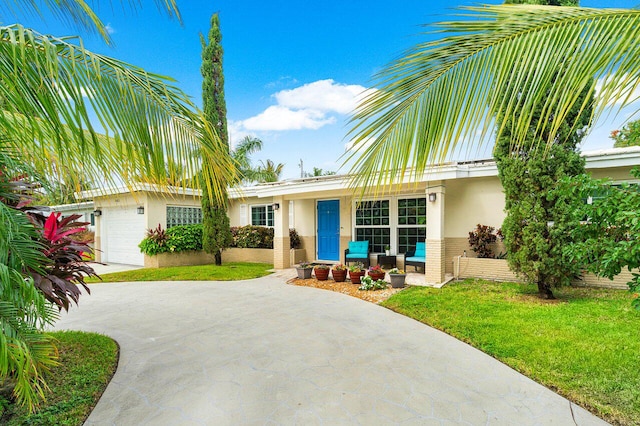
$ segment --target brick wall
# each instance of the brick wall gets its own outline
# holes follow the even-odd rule
[[[452,263],[453,273],[454,277],[462,279],[467,278],[479,278],[497,281],[507,281],[522,282],[509,268],[507,261],[503,259],[482,259],[471,257],[455,257]]]
[[[462,279],[469,278],[478,278],[497,281],[504,281],[523,282],[509,268],[506,260],[502,259],[481,259],[470,257],[454,257],[451,263],[454,277]],[[632,279],[632,273],[626,270],[624,270],[612,280],[605,278],[599,278],[592,274],[584,274],[582,279],[574,280],[572,284],[578,286],[615,288],[622,289],[629,289],[626,283]]]

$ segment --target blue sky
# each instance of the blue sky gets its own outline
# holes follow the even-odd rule
[[[207,34],[211,14],[219,11],[223,36],[225,84],[228,116],[233,142],[248,134],[259,137],[264,143],[263,150],[253,156],[255,162],[268,158],[285,164],[283,179],[300,176],[299,161],[303,159],[305,172],[317,167],[336,171],[345,148],[348,113],[354,104],[355,94],[370,85],[372,76],[382,67],[412,45],[423,40],[421,24],[444,20],[455,6],[479,3],[468,1],[459,2],[403,0],[394,3],[372,0],[308,2],[290,1],[222,1],[178,0],[184,25],[160,13],[152,1],[142,1],[143,8],[134,12],[114,1],[102,3],[96,12],[111,29],[115,47],[108,47],[95,36],[82,34],[86,47],[95,52],[106,54],[177,80],[177,85],[201,106],[200,33]],[[582,147],[586,150],[612,147],[608,134],[626,118],[624,111],[615,118],[597,124]],[[50,19],[45,22],[31,18],[18,21],[45,34],[74,35],[78,30]],[[637,0],[581,1],[585,7],[635,7]],[[483,3],[502,3],[488,0]]]

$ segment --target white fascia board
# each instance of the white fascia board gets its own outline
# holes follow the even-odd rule
[[[89,202],[84,202],[68,204],[49,206],[52,212],[53,211],[59,212],[75,210],[86,210],[94,208],[94,201],[87,201]]]
[[[602,150],[583,153],[586,160],[586,168],[589,169],[608,168],[623,167],[640,166],[640,147],[630,147],[626,148],[615,148],[607,150]]]
[[[202,191],[188,188],[172,187],[163,187],[153,184],[140,184],[130,187],[109,188],[83,191],[75,194],[77,198],[86,199],[92,199],[100,197],[107,197],[115,195],[126,194],[137,192],[142,192],[163,193],[169,195],[200,196]]]

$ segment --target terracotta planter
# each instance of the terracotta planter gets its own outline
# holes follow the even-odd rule
[[[315,268],[315,276],[318,281],[323,281],[327,280],[329,275],[330,269],[328,268]]]
[[[348,270],[332,270],[332,274],[334,281],[338,282],[342,282],[346,281],[347,271]]]
[[[383,272],[378,273],[374,272],[369,272],[369,275],[373,281],[382,280],[384,280],[385,276],[385,273]]]
[[[390,274],[390,278],[391,284],[393,288],[401,288],[405,286],[405,284],[406,274]]]
[[[297,270],[299,280],[300,279],[310,279],[313,271],[313,269],[309,268],[296,268]]]
[[[349,276],[352,283],[353,284],[361,284],[361,278],[365,275],[366,271],[354,272],[349,271]]]

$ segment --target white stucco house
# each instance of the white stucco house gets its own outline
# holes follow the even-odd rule
[[[91,231],[95,231],[95,226],[94,205],[93,201],[86,201],[77,203],[49,206],[38,206],[33,211],[40,213],[46,216],[53,212],[60,213],[63,218],[75,214],[81,215],[76,221],[89,223],[86,226],[87,230]]]
[[[499,228],[504,218],[504,199],[496,165],[492,159],[436,165],[426,170],[418,183],[405,184],[389,195],[359,200],[347,186],[348,176],[336,175],[289,180],[231,190],[229,214],[231,226],[251,225],[274,227],[273,263],[276,269],[290,267],[289,242],[289,228],[295,228],[302,239],[307,261],[344,261],[344,251],[351,240],[366,240],[370,242],[372,265],[388,245],[402,268],[404,253],[420,241],[426,241],[427,255],[425,278],[429,283],[442,283],[454,270],[454,258],[464,253],[473,256],[468,244],[468,234],[478,223]],[[134,191],[124,188],[103,192],[82,192],[81,197],[94,200],[96,223],[96,246],[100,251],[98,259],[106,262],[142,265],[145,259],[137,247],[148,229],[160,225],[165,228],[180,224],[197,223],[201,220],[199,191],[174,191],[164,195],[151,186],[141,186]],[[629,170],[640,164],[640,146],[583,153],[587,171],[596,178],[610,178],[617,182],[634,182]]]

